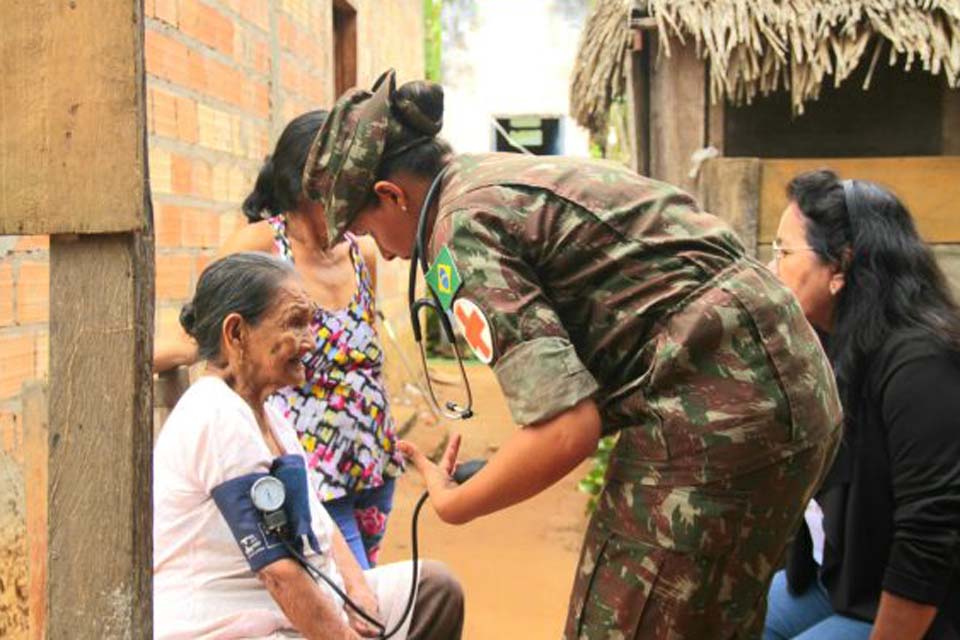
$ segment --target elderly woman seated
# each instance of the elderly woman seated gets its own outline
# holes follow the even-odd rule
[[[241,253],[213,262],[200,277],[194,300],[181,312],[181,323],[198,344],[207,372],[186,392],[170,416],[156,444],[154,484],[154,621],[155,638],[322,638],[326,640],[379,636],[383,628],[392,629],[402,620],[413,578],[411,563],[399,563],[363,572],[313,490],[316,480],[304,464],[304,454],[294,430],[264,400],[279,387],[303,383],[304,368],[300,358],[314,347],[309,325],[312,314],[311,303],[292,267],[265,254]],[[413,610],[393,638],[446,640],[460,637],[464,607],[459,584],[438,562],[421,562]],[[344,604],[343,592],[381,629]]]

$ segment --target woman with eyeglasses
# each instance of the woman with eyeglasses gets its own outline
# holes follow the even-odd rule
[[[472,478],[460,485],[408,442],[399,445],[425,479],[432,505],[443,520],[458,525],[524,501],[561,479],[595,451],[600,435],[619,432],[605,488],[584,540],[564,632],[564,638],[726,638],[758,636],[763,624],[762,607],[772,573],[838,443],[841,415],[830,366],[793,295],[762,266],[749,258],[731,230],[676,187],[644,178],[619,165],[586,159],[487,153],[456,155],[439,136],[443,114],[443,88],[427,81],[397,85],[390,71],[369,91],[349,91],[335,104],[310,153],[304,185],[307,196],[321,204],[331,241],[348,232],[373,236],[383,256],[409,258],[422,249],[426,281],[444,318],[448,314],[479,359],[492,366],[519,428]],[[454,459],[458,440],[453,440],[446,459]],[[484,406],[472,407],[482,420]]]
[[[769,596],[764,640],[799,638],[806,640],[960,638],[960,313],[929,247],[923,243],[905,206],[888,190],[867,181],[841,180],[832,171],[817,171],[796,176],[787,187],[788,205],[783,212],[773,248],[772,270],[793,290],[810,322],[825,336],[846,413],[845,437],[836,461],[807,512],[806,521],[792,547],[786,571],[776,574]]]

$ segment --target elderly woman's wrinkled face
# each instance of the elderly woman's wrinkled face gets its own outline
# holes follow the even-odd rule
[[[843,277],[836,266],[826,261],[808,245],[806,232],[808,223],[795,202],[790,202],[782,214],[773,248],[773,257],[768,266],[796,296],[808,320],[819,329],[829,331],[832,325],[835,297],[843,286]]]
[[[299,277],[288,277],[279,287],[270,306],[256,326],[248,326],[243,357],[239,367],[247,385],[254,388],[274,390],[285,386],[303,384],[305,377],[304,356],[315,348],[315,340],[310,326],[315,308],[308,296]]]

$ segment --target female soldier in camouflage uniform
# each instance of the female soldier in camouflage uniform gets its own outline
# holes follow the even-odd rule
[[[341,97],[314,143],[303,178],[307,195],[322,204],[331,239],[347,231],[372,235],[386,258],[411,256],[421,206],[431,181],[443,170],[438,197],[427,213],[431,287],[480,359],[492,365],[519,428],[474,478],[458,487],[449,479],[447,465],[435,465],[409,444],[404,450],[425,479],[436,511],[447,522],[462,523],[522,501],[557,481],[593,452],[601,435],[619,432],[604,491],[585,538],[566,625],[565,638],[758,638],[769,580],[836,445],[842,420],[833,377],[817,340],[792,295],[763,267],[749,257],[731,230],[682,191],[611,164],[591,160],[494,154],[453,156],[437,135],[442,118],[442,89],[432,83],[409,83],[397,89],[390,71],[369,92],[354,90]]]

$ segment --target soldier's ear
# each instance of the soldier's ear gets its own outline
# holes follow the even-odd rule
[[[399,208],[405,210],[407,209],[407,198],[405,192],[400,186],[393,182],[385,180],[375,182],[373,189],[382,207]]]

